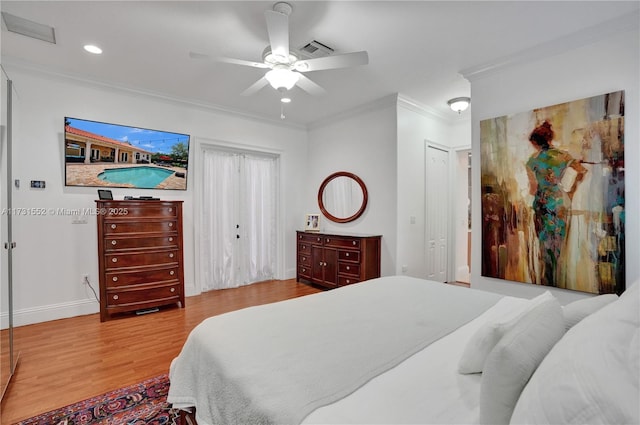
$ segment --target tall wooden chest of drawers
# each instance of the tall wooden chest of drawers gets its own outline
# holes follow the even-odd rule
[[[374,278],[380,277],[381,245],[381,235],[359,235],[316,233],[297,231],[297,270],[296,277],[297,281],[303,279],[328,288],[343,286]]]
[[[100,298],[100,321],[108,320],[112,314],[147,309],[178,302],[182,308],[185,304],[184,294],[183,242],[182,227],[182,201],[173,201],[101,200],[97,202],[97,218]]]

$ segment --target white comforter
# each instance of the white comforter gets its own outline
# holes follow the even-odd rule
[[[172,364],[170,373],[171,383],[168,401],[181,408],[196,406],[196,417],[200,425],[215,423],[298,423],[308,414],[317,408],[334,402],[353,392],[372,378],[388,370],[435,341],[467,323],[483,313],[501,298],[497,295],[406,277],[394,276],[370,281],[336,290],[275,304],[257,307],[207,319],[192,332],[180,355]],[[373,407],[370,400],[360,407],[347,406],[359,397],[355,395],[346,400],[345,414],[374,408],[388,411],[387,419],[375,413],[358,421],[399,423],[398,417],[382,402]],[[435,345],[436,356],[452,358],[445,343]],[[322,416],[323,409],[319,409],[306,420],[326,423],[333,421]],[[407,370],[406,375],[414,382],[424,368],[418,364],[417,369]],[[354,419],[331,414],[335,422],[358,422]],[[429,367],[440,369],[438,362],[428,358]],[[411,418],[409,411],[401,413],[409,422],[416,423]],[[476,381],[474,377],[455,377],[460,380]],[[334,411],[341,411],[340,404],[334,403]],[[392,394],[393,399],[403,398],[402,394]],[[383,387],[387,399],[391,393]],[[405,384],[405,391],[413,391]],[[425,369],[425,380],[430,376]],[[471,395],[477,401],[477,393]]]
[[[389,371],[373,379],[352,394],[330,405],[319,408],[306,417],[302,423],[306,425],[315,424],[479,424],[480,374],[469,374],[465,375],[458,373],[458,364],[462,353],[471,336],[488,320],[504,316],[529,300],[510,297],[503,297],[500,301],[480,316],[452,333],[435,342]]]

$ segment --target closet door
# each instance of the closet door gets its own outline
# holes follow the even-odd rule
[[[200,246],[201,255],[200,268],[203,290],[230,288],[274,278],[277,253],[276,245],[277,165],[277,158],[272,156],[208,149],[203,152],[203,165],[202,200]]]
[[[448,253],[449,205],[450,192],[449,187],[449,177],[448,152],[433,146],[427,146],[426,153],[426,180],[425,185],[426,189],[426,251],[427,279],[443,282],[447,282]]]

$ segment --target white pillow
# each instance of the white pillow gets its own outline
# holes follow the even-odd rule
[[[550,350],[565,333],[565,329],[561,306],[556,299],[550,299],[541,303],[528,312],[508,331],[491,352],[485,363],[481,382],[480,397],[480,424],[508,424],[520,395],[528,380]]]
[[[485,323],[471,338],[465,347],[458,365],[458,372],[463,374],[478,373],[483,372],[483,366],[490,352],[505,334],[528,312],[540,304],[551,299],[556,299],[549,291],[545,291],[544,293],[536,297],[502,317]]]
[[[640,424],[639,390],[640,334],[640,298],[636,289],[631,287],[615,302],[607,305],[578,323],[560,340],[547,356],[531,378],[516,405],[511,420],[513,424]]]
[[[615,294],[606,294],[592,297],[578,300],[570,303],[563,307],[563,312],[566,330],[568,330],[584,318],[598,310],[611,302],[616,301],[619,297]]]

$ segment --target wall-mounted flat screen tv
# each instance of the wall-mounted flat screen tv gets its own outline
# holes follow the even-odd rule
[[[185,134],[65,117],[65,186],[112,187],[143,189],[153,189],[186,190],[190,136]]]

